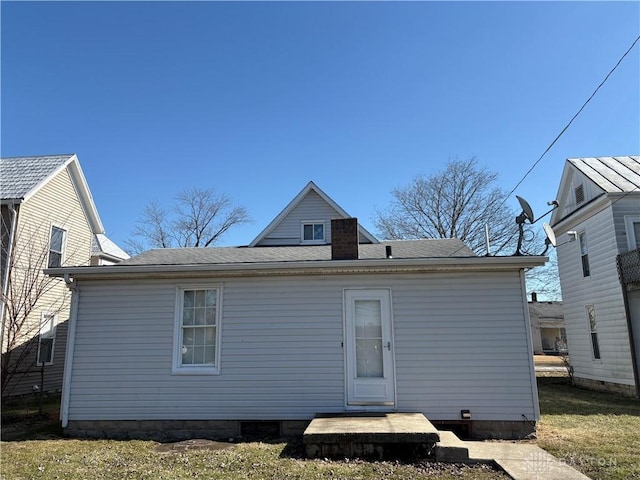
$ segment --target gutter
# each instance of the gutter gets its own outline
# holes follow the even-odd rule
[[[542,256],[511,256],[507,257],[458,257],[403,259],[318,260],[283,262],[240,263],[214,264],[143,265],[117,265],[64,267],[45,269],[45,274],[55,277],[63,277],[69,275],[74,278],[97,279],[127,279],[150,278],[201,277],[214,275],[223,277],[291,275],[318,275],[352,273],[407,273],[485,271],[502,271],[536,267],[544,265],[549,258]]]
[[[11,228],[6,255],[6,268],[2,286],[2,297],[0,301],[0,352],[4,353],[3,347],[5,334],[5,321],[4,317],[6,304],[5,299],[8,295],[9,278],[11,270],[10,268],[13,247],[15,242],[16,228],[18,210],[21,200],[16,202],[12,201],[7,204],[9,209],[11,212]],[[15,207],[17,203],[18,208]]]
[[[67,428],[69,417],[69,404],[71,383],[73,360],[75,345],[75,339],[80,291],[76,281],[70,279],[68,274],[64,274],[64,279],[67,286],[72,293],[70,319],[69,320],[66,345],[61,402],[60,418],[63,428]]]

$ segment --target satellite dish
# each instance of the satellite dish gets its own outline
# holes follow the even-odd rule
[[[515,195],[518,200],[522,208],[523,212],[525,216],[529,221],[532,225],[534,222],[534,215],[531,207],[527,201],[523,198],[519,196]]]
[[[557,243],[556,237],[554,232],[550,225],[546,223],[543,223],[543,230],[545,231],[547,238],[548,242],[553,246],[556,247]]]

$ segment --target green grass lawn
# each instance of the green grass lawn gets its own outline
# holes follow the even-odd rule
[[[640,479],[640,400],[621,396],[591,391],[570,386],[564,377],[538,377],[538,383],[541,413],[541,420],[538,426],[538,445],[595,480],[615,480]]]
[[[454,465],[423,461],[410,463],[393,461],[373,462],[360,460],[338,461],[304,459],[301,443],[281,441],[231,444],[225,449],[158,452],[158,443],[147,441],[78,440],[61,438],[59,425],[56,419],[57,399],[51,398],[45,404],[45,415],[38,417],[31,413],[37,404],[4,408],[1,450],[2,460],[1,467],[2,479],[188,479],[198,478],[219,479],[382,479],[422,479],[501,480],[509,477],[489,467]],[[538,379],[542,419],[539,424],[537,444],[594,479],[640,479],[640,400],[570,387],[564,377],[546,375]]]

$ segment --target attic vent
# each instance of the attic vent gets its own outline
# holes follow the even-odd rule
[[[583,186],[582,184],[575,188],[575,192],[576,204],[581,204],[584,200],[584,191]]]

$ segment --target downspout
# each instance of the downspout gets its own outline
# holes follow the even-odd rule
[[[2,266],[6,269],[4,273],[5,275],[2,286],[2,294],[0,312],[0,352],[4,353],[3,349],[5,337],[5,321],[4,317],[6,304],[4,299],[8,297],[8,289],[9,283],[11,258],[13,247],[15,240],[17,217],[17,210],[15,207],[13,201],[7,205],[11,213],[11,228],[7,250],[6,257],[6,266]]]
[[[529,360],[532,392],[532,397],[535,415],[534,419],[536,422],[540,420],[540,412],[535,367],[533,345],[532,341],[531,324],[528,306],[528,300],[526,292],[526,285],[524,268],[519,271],[521,287],[523,310],[525,322],[525,328],[527,344],[527,352]]]
[[[640,398],[640,374],[638,366],[638,356],[640,352],[637,352],[635,346],[635,335],[639,335],[640,332],[634,332],[631,314],[631,309],[629,303],[627,285],[623,274],[619,254],[615,260],[622,292],[624,309],[625,313],[628,332],[630,352],[632,364],[632,368],[635,386],[635,396]]]
[[[64,279],[67,286],[72,293],[71,304],[71,308],[67,335],[63,381],[61,400],[60,420],[63,428],[67,428],[69,417],[69,406],[71,382],[72,370],[75,342],[75,338],[80,291],[76,280],[71,280],[68,273],[64,275]]]
[[[626,285],[622,283],[622,288],[623,300],[626,318],[629,337],[630,351],[632,362],[633,371],[635,387],[635,396],[640,398],[640,373],[638,369],[638,360],[637,362],[638,353],[636,350],[634,336],[640,334],[640,332],[634,332],[631,317],[631,311],[628,298],[628,293]]]

